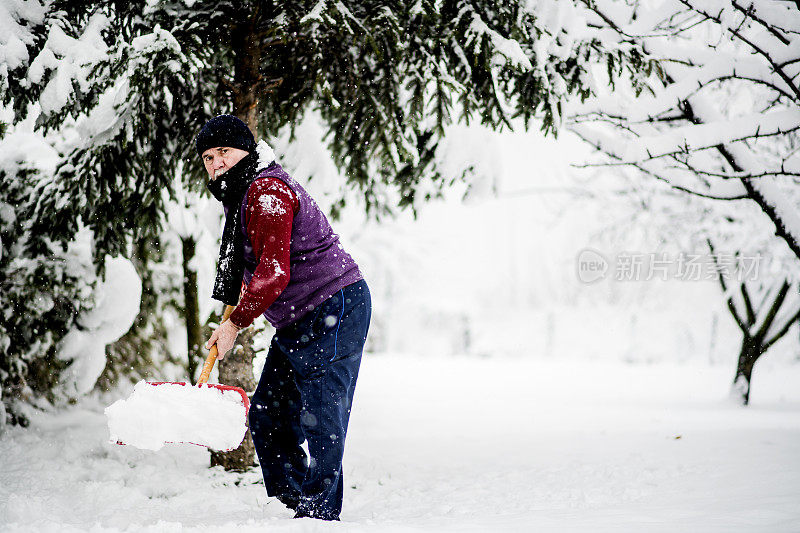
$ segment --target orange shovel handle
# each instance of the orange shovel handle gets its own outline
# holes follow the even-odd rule
[[[208,380],[212,369],[216,361],[218,354],[218,349],[215,343],[211,348],[208,356],[205,362],[200,376],[197,383],[198,385],[205,384]],[[227,304],[222,318],[221,323],[228,319],[235,308],[235,307]]]

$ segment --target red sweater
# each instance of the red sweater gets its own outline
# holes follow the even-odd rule
[[[230,319],[235,326],[242,328],[247,327],[273,303],[289,283],[290,269],[290,246],[293,217],[299,208],[299,202],[293,191],[279,178],[268,177],[254,181],[247,193],[247,206],[245,210],[245,226],[258,263],[251,279]]]

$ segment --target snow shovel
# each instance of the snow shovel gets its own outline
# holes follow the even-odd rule
[[[189,443],[222,451],[232,450],[239,446],[247,430],[246,424],[249,407],[249,399],[245,391],[238,387],[206,383],[218,356],[218,349],[216,344],[211,347],[196,386],[183,382],[138,382],[128,400],[119,400],[105,409],[110,433],[110,440],[119,444],[126,444],[145,449],[158,450],[166,443]],[[235,307],[227,305],[221,321],[226,321]]]

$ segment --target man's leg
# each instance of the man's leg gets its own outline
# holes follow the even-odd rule
[[[289,507],[295,510],[301,493],[300,488],[306,472],[306,455],[301,446],[304,438],[300,423],[301,398],[295,382],[295,373],[286,356],[277,345],[273,338],[257,388],[252,397],[249,415],[250,429],[263,474],[267,495],[276,497]]]
[[[301,487],[302,496],[297,511],[297,517],[307,516],[336,521],[341,511],[343,492],[342,462],[346,433],[356,381],[371,314],[371,301],[366,282],[360,281],[344,289],[330,298],[314,313],[296,325],[291,336],[279,336],[278,341],[286,352],[296,372],[296,379],[302,400],[301,425],[308,444],[310,458],[309,467]]]
[[[333,363],[322,378],[305,381],[300,384],[303,400],[303,410],[301,414],[301,420],[308,444],[310,459],[309,469],[301,486],[302,498],[298,510],[298,516],[308,516],[329,520],[337,520],[342,509],[343,491],[342,461],[344,453],[344,445],[354,390],[361,359],[361,352]]]

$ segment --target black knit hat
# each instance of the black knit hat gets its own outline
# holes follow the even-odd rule
[[[199,156],[209,148],[224,147],[229,147],[241,149],[253,153],[256,149],[256,143],[253,134],[245,123],[238,118],[232,115],[220,115],[213,118],[206,123],[198,134],[196,140],[196,148]]]

